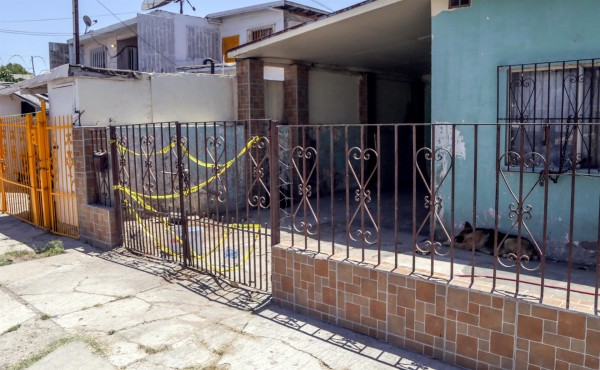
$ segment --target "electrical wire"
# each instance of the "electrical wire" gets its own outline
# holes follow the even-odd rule
[[[0,23],[15,23],[36,22],[54,21],[63,20],[72,20],[72,18],[70,17],[64,17],[62,18],[50,18],[40,19],[18,20],[0,20]],[[103,14],[99,15],[90,15],[90,17],[103,17],[112,16],[112,14]],[[133,14],[138,14],[135,12],[123,12],[121,13],[114,13],[118,15]]]
[[[15,34],[20,35],[41,36],[68,36],[71,34],[70,33],[48,32],[26,31],[18,30],[4,29],[0,29],[0,33]]]
[[[332,12],[334,12],[334,9],[331,8],[319,1],[315,0],[310,0],[317,4],[329,11]]]

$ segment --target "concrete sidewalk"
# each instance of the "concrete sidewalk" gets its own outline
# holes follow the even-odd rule
[[[34,244],[43,245],[49,240],[62,239],[68,248],[65,254],[0,267],[0,368],[63,369],[205,369],[370,369],[399,368],[403,369],[452,368],[448,365],[343,329],[270,305],[268,295],[232,286],[221,280],[182,269],[176,265],[130,255],[125,251],[100,252],[80,242],[52,235],[3,214],[0,218],[0,254],[7,250],[26,249]]]

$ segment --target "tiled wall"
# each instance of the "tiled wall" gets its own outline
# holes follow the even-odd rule
[[[487,369],[501,368],[508,369],[598,369],[600,353],[600,317],[517,300],[513,298],[475,291],[409,276],[407,271],[383,271],[317,255],[308,255],[292,249],[274,247],[272,255],[274,300],[283,306],[426,355],[468,368]]]
[[[119,244],[120,235],[117,226],[114,208],[91,204],[95,198],[95,191],[96,182],[92,156],[93,150],[91,136],[91,130],[97,128],[74,127],[73,132],[74,144],[73,148],[75,161],[75,171],[78,215],[79,219],[80,238],[89,244],[107,250]]]

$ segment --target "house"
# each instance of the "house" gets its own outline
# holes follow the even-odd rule
[[[238,117],[243,120],[270,117],[261,100],[265,95],[262,66],[284,67],[284,135],[278,142],[289,154],[288,194],[289,212],[282,212],[292,236],[273,249],[273,294],[278,304],[467,368],[556,368],[570,363],[597,369],[600,356],[597,339],[598,308],[598,273],[578,276],[575,267],[599,269],[600,247],[599,107],[600,89],[598,24],[593,17],[600,12],[600,3],[591,0],[568,4],[563,1],[423,0],[369,0],[304,25],[231,50],[227,55],[236,59],[238,79]],[[492,242],[493,257],[487,256],[467,243],[461,251],[455,238],[465,221],[494,230],[481,240]],[[516,240],[529,240],[541,260],[500,250],[501,232],[513,234]],[[586,347],[569,359],[564,356],[568,349],[550,338],[554,334],[586,342]],[[583,288],[574,299],[574,285]]]
[[[206,15],[204,18],[157,10],[96,30],[92,29],[80,37],[81,59],[83,65],[98,68],[123,69],[147,72],[175,72],[178,68],[202,65],[204,60],[209,58],[219,63],[223,63],[223,56],[227,50],[244,43],[253,41],[304,22],[310,21],[328,13],[303,5],[283,0]],[[74,62],[72,42],[71,38],[71,61]]]
[[[7,95],[0,95],[0,116],[5,115],[16,115],[36,112],[41,109],[40,99],[47,102],[47,96],[40,94],[27,94],[16,91]],[[13,83],[0,83],[0,90],[10,87]]]

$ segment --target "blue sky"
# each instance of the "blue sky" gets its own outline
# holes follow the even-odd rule
[[[32,56],[36,73],[46,70],[48,63],[48,42],[63,42],[72,37],[72,0],[0,0],[0,66],[10,62],[24,65],[28,70],[32,70]],[[85,27],[81,19],[85,14],[98,21],[94,28],[101,28],[119,22],[116,16],[122,20],[133,18],[137,12],[141,12],[140,7],[142,0],[79,0],[80,33],[84,33]],[[189,0],[196,9],[195,13],[187,3],[184,9],[185,14],[201,16],[211,13],[269,2],[269,0],[225,0],[211,1]],[[362,0],[293,0],[315,8],[339,10]],[[160,9],[179,13],[179,4],[170,4]]]

